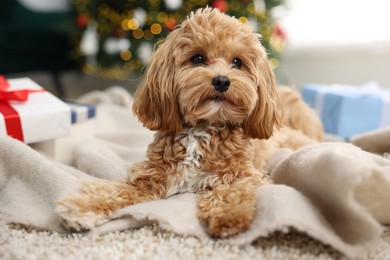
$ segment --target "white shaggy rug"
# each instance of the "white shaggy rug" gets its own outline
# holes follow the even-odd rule
[[[260,238],[250,245],[236,246],[218,242],[200,240],[193,237],[185,237],[161,230],[157,225],[147,226],[137,229],[111,233],[103,235],[61,234],[54,232],[42,231],[26,228],[16,224],[7,224],[0,220],[0,259],[75,259],[79,260],[86,259],[188,259],[265,259],[346,259],[334,250],[298,232],[291,232],[287,234],[276,233],[267,238]],[[390,231],[385,231],[382,236],[382,240],[376,249],[361,259],[390,259]]]

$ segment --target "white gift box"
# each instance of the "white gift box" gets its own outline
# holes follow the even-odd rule
[[[95,127],[95,106],[87,104],[82,104],[66,101],[66,105],[70,106],[71,112],[71,123],[72,123],[69,136],[59,138],[37,143],[31,145],[32,148],[59,162],[66,164],[72,164],[73,158],[73,151],[78,144],[84,141],[94,137],[96,125]]]
[[[70,134],[71,121],[71,108],[59,99],[50,93],[46,91],[40,86],[29,78],[18,78],[6,80],[9,85],[6,89],[6,91],[26,90],[30,91],[27,101],[0,101],[2,103],[2,107],[9,106],[14,110],[13,114],[8,114],[3,111],[0,111],[0,135],[8,135],[13,136],[12,128],[18,128],[18,123],[22,134],[21,138],[16,138],[22,141],[29,144],[57,138],[67,136]],[[17,123],[16,126],[12,124]]]

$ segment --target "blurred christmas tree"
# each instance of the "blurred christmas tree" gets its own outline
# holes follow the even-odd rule
[[[272,16],[271,9],[282,4],[284,0],[214,0],[210,1],[204,0],[73,0],[74,5],[77,12],[74,56],[80,63],[84,72],[88,74],[92,74],[111,79],[126,79],[133,72],[142,70],[150,57],[156,42],[164,38],[178,24],[185,19],[190,12],[206,5],[211,6],[238,18],[245,23],[250,23],[254,30],[263,35],[263,43],[269,52],[271,62],[275,69],[278,65],[278,56],[283,49],[285,38],[283,33]]]

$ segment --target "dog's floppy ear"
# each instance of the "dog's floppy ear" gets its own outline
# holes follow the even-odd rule
[[[173,48],[173,44],[179,29],[176,29],[160,45],[152,56],[145,75],[138,88],[134,96],[133,111],[142,123],[151,130],[166,131],[180,131],[182,128],[182,122],[180,119],[179,107],[176,99],[175,80],[175,58],[172,54]]]
[[[282,110],[277,92],[274,74],[266,57],[261,57],[254,66],[256,71],[252,72],[255,76],[257,83],[258,100],[254,109],[247,119],[244,121],[243,126],[244,133],[248,136],[252,138],[266,139],[271,137],[275,128],[279,128],[281,126]]]

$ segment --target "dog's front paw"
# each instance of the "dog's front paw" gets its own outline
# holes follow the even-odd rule
[[[200,219],[206,227],[207,232],[211,237],[218,238],[226,238],[234,236],[246,231],[249,227],[252,221],[252,217],[247,214],[243,214],[239,212],[230,212],[225,214],[208,217],[207,219]]]
[[[247,230],[251,224],[256,212],[256,194],[253,190],[249,190],[237,185],[235,186],[229,186],[220,186],[213,190],[205,191],[199,194],[198,201],[198,216],[200,220],[204,225],[208,234],[215,238],[228,238],[239,234]],[[248,186],[246,181],[238,184]]]
[[[239,234],[247,230],[251,224],[254,217],[255,211],[255,206],[248,201],[242,201],[238,204],[239,200],[235,201],[237,203],[227,203],[223,200],[216,199],[212,200],[206,200],[207,203],[201,202],[198,204],[199,208],[198,216],[201,221],[204,225],[208,234],[212,237],[217,238],[226,238],[234,236]]]
[[[95,227],[103,224],[109,220],[108,214],[102,211],[94,210],[90,207],[83,207],[82,199],[80,200],[70,197],[72,198],[65,198],[57,202],[56,211],[60,218],[61,223],[65,229],[71,232],[81,232],[89,230]]]

